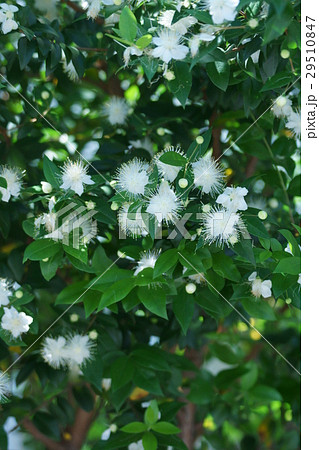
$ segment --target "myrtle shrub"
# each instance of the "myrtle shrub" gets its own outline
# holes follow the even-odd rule
[[[0,449],[179,449],[299,449],[300,221],[300,1],[284,0],[170,0],[34,0],[0,3],[1,45],[0,94],[0,256],[0,384]]]

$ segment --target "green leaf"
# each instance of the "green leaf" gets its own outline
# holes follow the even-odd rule
[[[283,72],[281,72],[276,74],[267,80],[263,87],[262,86],[261,92],[263,92],[276,89],[281,87],[286,86],[291,82],[292,78],[292,77],[291,73]]]
[[[150,311],[154,314],[167,320],[166,301],[166,295],[163,289],[152,286],[140,286],[138,289],[138,297],[144,306]]]
[[[260,237],[264,239],[270,239],[270,237],[264,225],[258,217],[249,217],[245,216],[245,222],[248,232],[254,236]]]
[[[100,310],[113,304],[118,302],[126,297],[133,288],[135,284],[134,279],[124,279],[116,282],[109,287],[106,292],[102,295],[99,307]]]
[[[288,243],[290,243],[292,248],[292,252],[293,256],[300,256],[301,252],[297,241],[293,235],[289,230],[285,230],[283,229],[278,231],[287,239]]]
[[[155,436],[152,433],[148,432],[143,435],[142,442],[144,450],[156,450],[157,448],[157,440]]]
[[[163,395],[163,393],[157,376],[153,371],[143,368],[142,370],[140,369],[135,371],[135,373],[133,377],[133,381],[135,385],[155,395]]]
[[[173,267],[177,262],[178,260],[178,254],[177,249],[169,249],[160,255],[157,260],[154,267],[153,276],[155,278],[163,274]]]
[[[275,389],[271,387],[263,385],[259,385],[257,386],[256,386],[251,390],[248,392],[261,401],[282,401],[282,397],[280,393]]]
[[[229,82],[230,73],[230,69],[229,65],[227,61],[213,61],[215,62],[208,63],[206,67],[207,73],[212,83],[220,89],[226,92]]]
[[[55,276],[56,272],[60,265],[62,261],[63,257],[63,253],[62,248],[59,252],[54,255],[50,257],[48,261],[45,261],[41,260],[40,262],[40,266],[41,272],[45,280],[49,281]]]
[[[92,450],[117,450],[123,448],[127,449],[128,447],[131,443],[139,441],[142,437],[135,434],[128,434],[120,432],[115,434],[112,433],[110,437],[107,441],[100,441],[96,444],[93,446]]]
[[[135,370],[133,362],[128,356],[123,356],[119,358],[112,364],[111,368],[112,388],[112,392],[117,390],[131,381]]]
[[[139,49],[144,49],[146,47],[151,43],[152,39],[153,38],[151,34],[145,34],[145,35],[139,38],[136,42],[137,47],[141,48]]]
[[[238,283],[241,279],[241,276],[231,257],[228,256],[223,253],[224,252],[220,252],[213,255],[213,267],[215,272],[219,275],[232,281],[238,281]]]
[[[168,422],[166,422],[162,421],[164,422],[159,422],[155,424],[151,427],[154,431],[159,433],[168,435],[172,434],[176,434],[180,432],[180,429],[174,425]]]
[[[147,430],[147,426],[145,423],[141,422],[131,422],[131,423],[126,425],[120,429],[122,431],[126,433],[131,433],[136,434],[134,433],[139,433],[143,432]]]
[[[194,271],[198,273],[203,273],[205,272],[205,268],[200,257],[197,255],[193,253],[193,254],[186,250],[182,250],[178,252],[180,263],[185,267]]]
[[[94,407],[94,399],[91,392],[88,388],[87,386],[83,385],[79,387],[78,386],[74,387],[73,388],[73,394],[76,400],[79,404],[81,408],[88,412],[92,411]]]
[[[146,410],[144,416],[144,420],[147,425],[150,426],[154,425],[158,420],[159,418],[159,411],[158,406],[156,400],[152,400],[150,403],[150,404]]]
[[[241,357],[229,343],[225,342],[214,342],[213,346],[213,350],[216,355],[220,360],[225,362],[229,364],[236,364],[240,361]]]
[[[293,275],[299,275],[301,272],[301,258],[296,256],[290,256],[279,261],[278,265],[274,268],[274,273],[281,273]]]
[[[18,53],[20,68],[22,70],[25,68],[31,59],[34,52],[35,52],[36,46],[34,41],[30,41],[25,37],[21,37],[18,42]]]
[[[7,182],[5,178],[1,177],[0,178],[0,187],[4,188],[5,190],[7,187]]]
[[[181,62],[176,62],[173,67],[175,76],[175,79],[168,82],[168,86],[169,90],[173,93],[180,102],[185,109],[185,107],[191,88],[192,84],[192,74],[187,63]]]
[[[43,171],[46,179],[53,187],[58,188],[59,188],[59,180],[61,176],[60,170],[58,168],[46,155],[44,155],[43,160]]]
[[[160,371],[169,371],[170,368],[166,360],[166,353],[159,349],[152,347],[153,348],[146,347],[148,348],[138,349],[134,350],[131,355],[134,359],[134,363],[139,365],[148,369],[152,369]]]
[[[242,299],[241,302],[244,308],[252,318],[260,318],[262,319],[271,321],[276,320],[276,317],[274,311],[271,307],[265,300],[259,299],[252,299],[248,298],[246,299]]]
[[[191,295],[187,294],[183,289],[183,292],[179,292],[178,295],[173,297],[173,311],[182,329],[185,336],[192,320],[194,313],[195,303],[194,305],[194,300]]]
[[[160,156],[159,160],[164,163],[169,165],[176,166],[185,166],[187,162],[187,158],[184,156],[176,152],[172,151],[165,151],[162,156]]]
[[[133,42],[136,36],[137,32],[137,21],[133,13],[128,6],[125,6],[122,11],[119,22],[119,28],[121,36],[122,37],[130,42]]]
[[[61,248],[61,244],[50,239],[40,239],[33,242],[25,249],[23,261],[24,262],[28,260],[37,261],[50,257],[59,252]]]

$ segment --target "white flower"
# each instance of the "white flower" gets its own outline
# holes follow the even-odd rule
[[[11,391],[10,382],[9,376],[1,371],[0,372],[0,403],[6,400]]]
[[[8,305],[10,301],[9,298],[12,294],[11,290],[9,288],[9,284],[7,280],[2,278],[0,278],[0,306],[4,306]]]
[[[46,194],[48,194],[52,192],[52,188],[53,189],[51,184],[47,182],[43,181],[41,181],[41,183],[42,191]]]
[[[128,47],[124,50],[123,57],[125,64],[125,66],[127,66],[130,60],[131,55],[141,56],[144,53],[139,48],[131,46],[132,47]]]
[[[249,277],[248,280],[251,281],[251,285],[252,287],[251,292],[254,297],[259,298],[262,296],[263,298],[267,298],[271,296],[272,294],[271,290],[272,284],[271,280],[267,280],[263,281],[258,277],[257,276],[257,272],[253,272]]]
[[[2,31],[5,35],[6,34],[18,28],[18,24],[14,19],[14,13],[18,11],[17,7],[13,5],[7,5],[6,3],[2,3],[1,5],[0,3],[0,23],[2,23]]]
[[[60,335],[58,338],[54,339],[55,338],[46,337],[41,350],[41,354],[46,363],[48,363],[52,368],[58,369],[64,366],[66,362],[66,339]]]
[[[92,358],[92,351],[95,344],[90,340],[88,336],[83,336],[79,334],[76,334],[70,337],[69,336],[66,346],[65,350],[65,354],[69,364],[71,365],[75,364],[79,366],[88,360]]]
[[[101,8],[101,6],[102,0],[91,0],[89,6],[88,5],[87,16],[88,18],[95,19],[98,15]]]
[[[214,208],[211,212],[204,214],[203,225],[203,233],[205,240],[211,243],[215,242],[222,247],[226,242],[227,246],[232,245],[238,241],[238,237],[241,231],[242,227],[242,222],[240,214],[229,211],[222,208]]]
[[[239,4],[239,0],[204,0],[206,8],[208,9],[214,23],[217,24],[221,24],[225,22],[233,21],[235,18],[237,13],[236,8]]]
[[[162,221],[175,223],[178,218],[181,205],[180,201],[177,197],[173,189],[170,188],[167,181],[163,181],[160,185],[156,192],[149,200],[148,206],[146,212],[154,215],[159,223],[162,223]]]
[[[147,172],[149,168],[149,164],[136,158],[135,158],[129,162],[121,165],[117,172],[116,185],[116,189],[120,191],[127,191],[130,195],[135,196],[144,195],[146,186],[149,182],[149,176]]]
[[[301,134],[301,115],[300,111],[291,111],[289,115],[288,116],[288,120],[286,123],[286,127],[293,131],[293,133],[296,137],[300,138]]]
[[[18,168],[13,168],[4,166],[0,166],[0,176],[6,180],[7,184],[7,188],[0,187],[0,192],[2,195],[2,201],[7,202],[9,201],[11,197],[18,197],[21,189],[22,185],[21,179],[23,175],[23,172],[19,172]]]
[[[72,61],[71,60],[68,64],[65,58],[63,61],[63,70],[67,75],[70,80],[74,81],[78,81],[79,79],[79,77],[74,65]]]
[[[35,0],[34,4],[36,8],[37,9],[46,15],[46,17],[50,20],[52,20],[57,17],[57,4],[58,0]]]
[[[114,13],[105,19],[105,25],[109,26],[113,26],[117,23],[119,22],[120,16],[119,14],[115,13]]]
[[[70,189],[80,196],[84,193],[84,184],[91,185],[95,183],[91,178],[91,176],[87,175],[88,166],[85,166],[82,161],[74,161],[68,160],[64,165],[62,171],[62,182],[61,189],[67,190]]]
[[[178,148],[175,149],[173,146],[167,148],[163,151],[157,154],[155,158],[155,163],[158,169],[161,176],[166,180],[170,182],[173,182],[176,178],[181,169],[181,167],[180,166],[176,166],[164,163],[160,161],[160,157],[167,152],[175,152],[183,156],[183,152]]]
[[[153,37],[153,42],[156,46],[156,48],[152,50],[152,57],[159,58],[166,63],[169,63],[172,59],[179,60],[183,60],[186,56],[189,50],[187,46],[181,44],[181,35],[173,30],[168,29],[164,29],[158,32],[158,37]]]
[[[235,187],[227,187],[222,194],[217,197],[216,202],[222,205],[226,209],[232,212],[235,212],[239,210],[246,211],[248,207],[244,198],[248,193],[248,189],[240,187],[233,188]]]
[[[212,159],[208,152],[204,157],[200,158],[197,162],[192,163],[192,167],[194,175],[194,183],[195,187],[201,188],[203,193],[209,193],[214,194],[220,191],[223,185],[223,179],[224,177],[223,172],[219,165]]]
[[[132,140],[128,142],[135,148],[138,149],[143,149],[147,151],[150,155],[151,156],[153,156],[153,144],[149,137],[144,137],[146,138],[136,140]]]
[[[200,44],[203,41],[208,42],[213,41],[215,37],[206,33],[200,33],[197,35],[195,35],[189,39],[189,46],[191,53],[192,57],[196,56],[196,55],[198,52]]]
[[[115,424],[111,424],[109,428],[108,428],[103,432],[101,436],[101,440],[106,441],[110,438],[111,433],[115,433],[117,430],[117,426]]]
[[[129,444],[128,449],[129,450],[144,450],[144,446],[143,445],[142,440],[138,441],[137,443],[133,443]]]
[[[111,388],[112,380],[111,378],[103,378],[102,381],[102,388],[106,391],[107,391]]]
[[[274,102],[272,108],[271,107],[273,114],[277,117],[285,117],[289,116],[292,111],[292,101],[286,97],[284,96],[279,96]]]
[[[125,124],[127,116],[128,116],[129,108],[124,98],[113,96],[108,101],[105,108],[105,112],[111,125],[121,125]]]
[[[134,213],[129,213],[128,211],[131,203],[125,202],[120,209],[118,215],[118,220],[120,228],[123,232],[133,237],[141,236],[146,236],[148,233],[145,224],[143,220],[143,216],[141,212],[141,207]]]
[[[168,10],[161,12],[158,21],[159,24],[176,32],[180,34],[181,35],[183,35],[187,33],[189,27],[197,23],[197,19],[193,16],[184,17],[173,24],[172,23],[175,14],[175,10]]]
[[[141,258],[138,262],[138,265],[134,272],[135,277],[138,273],[139,273],[146,268],[154,268],[156,262],[159,256],[160,252],[158,251],[149,251],[145,253],[144,253]]]
[[[201,284],[206,282],[205,276],[204,273],[196,273],[198,274],[189,275],[188,278],[193,281],[197,284]]]
[[[29,329],[29,325],[33,322],[33,318],[27,315],[23,312],[19,312],[13,307],[8,308],[4,307],[5,312],[1,320],[1,325],[3,329],[9,331],[12,335],[15,338],[19,337],[22,333],[26,333]]]

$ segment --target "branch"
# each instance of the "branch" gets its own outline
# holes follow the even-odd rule
[[[54,441],[50,438],[38,430],[38,428],[34,425],[30,419],[26,418],[22,421],[22,423],[23,427],[37,440],[43,443],[48,450],[61,450],[64,448],[63,444]]]

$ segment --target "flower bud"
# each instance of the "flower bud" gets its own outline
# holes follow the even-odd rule
[[[198,136],[196,139],[196,143],[200,145],[203,144],[204,140],[205,139],[201,136]]]
[[[178,183],[180,187],[181,188],[183,189],[187,187],[188,185],[188,180],[185,178],[181,178]]]
[[[186,292],[189,294],[193,294],[196,290],[196,285],[193,283],[188,283],[185,288]]]
[[[48,194],[52,192],[52,185],[50,183],[43,181],[41,181],[41,183],[42,191],[46,194]]]
[[[266,219],[268,215],[266,211],[259,211],[258,213],[258,217],[262,220],[265,220]]]
[[[285,49],[284,48],[281,52],[281,57],[284,59],[288,59],[290,57],[290,53],[289,50]]]
[[[252,18],[254,19],[250,19],[247,23],[248,26],[253,29],[257,27],[259,24],[259,23],[258,19]]]
[[[115,202],[112,202],[111,206],[111,210],[115,211],[119,209],[119,205]]]

